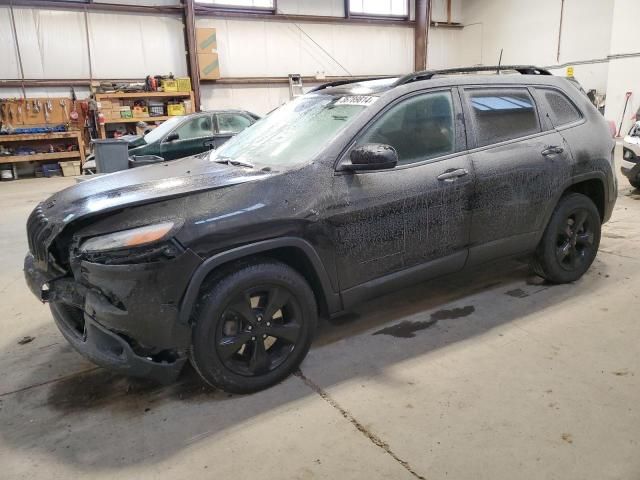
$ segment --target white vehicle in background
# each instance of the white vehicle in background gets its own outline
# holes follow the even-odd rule
[[[633,125],[628,134],[624,139],[623,144],[623,157],[621,167],[622,173],[626,176],[633,187],[640,189],[640,120]]]

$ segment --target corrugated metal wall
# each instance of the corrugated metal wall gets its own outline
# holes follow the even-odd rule
[[[88,25],[92,62],[90,67],[85,30],[84,12],[22,8],[15,7],[14,12],[25,77],[29,79],[89,79],[91,69],[94,79],[142,78],[149,73],[187,75],[183,27],[180,16],[173,16],[88,12]],[[281,77],[294,73],[310,76],[330,76],[400,74],[413,70],[413,28],[393,25],[302,23],[233,19],[197,18],[197,26],[210,26],[218,29],[218,47],[222,77]],[[240,86],[205,84],[202,88],[202,108],[245,108],[263,114],[289,99],[288,88],[282,85]],[[12,32],[8,7],[0,7],[0,79],[20,79],[20,74]],[[344,0],[278,0],[279,13],[301,15],[344,16]],[[450,50],[448,44],[455,32],[445,37],[433,33],[429,51],[438,56],[437,65],[446,65]],[[150,5],[174,5],[178,0],[100,0],[109,3],[132,3]],[[28,89],[28,95],[68,95],[68,89],[60,88]],[[446,0],[434,0],[434,19],[446,20]],[[0,97],[20,96],[20,89],[0,89]],[[77,89],[80,95],[86,94],[87,89]],[[459,0],[454,0],[456,16]],[[413,0],[409,9],[413,15]]]

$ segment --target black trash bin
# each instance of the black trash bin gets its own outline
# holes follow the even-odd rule
[[[96,168],[96,173],[110,173],[128,169],[128,142],[120,139],[104,139],[100,140],[94,140]]]

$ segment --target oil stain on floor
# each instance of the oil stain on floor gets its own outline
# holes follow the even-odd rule
[[[392,326],[374,332],[373,335],[388,335],[400,338],[414,338],[417,331],[425,330],[435,325],[442,320],[457,319],[471,315],[475,310],[475,306],[466,306],[461,308],[456,308],[448,310],[440,310],[432,313],[429,320],[417,321],[410,321],[406,320]]]

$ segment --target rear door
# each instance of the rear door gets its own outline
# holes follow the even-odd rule
[[[239,133],[254,123],[254,120],[243,114],[234,112],[224,113],[220,112],[215,114],[216,119],[215,136],[215,148],[219,147],[235,135]]]
[[[210,145],[213,137],[213,122],[211,114],[202,114],[188,119],[183,123],[175,128],[161,143],[161,155],[164,159],[169,160],[181,158],[203,152],[210,149]],[[177,138],[171,140],[172,134],[177,134]]]
[[[476,176],[475,196],[472,203],[471,244],[469,255],[469,264],[479,263],[494,258],[529,251],[535,247],[540,233],[545,227],[546,214],[570,175],[570,153],[561,136],[544,120],[545,112],[535,101],[531,90],[523,86],[488,87],[470,87],[464,89],[466,117],[473,149],[471,157]]]

